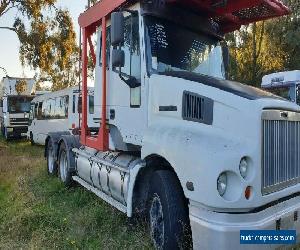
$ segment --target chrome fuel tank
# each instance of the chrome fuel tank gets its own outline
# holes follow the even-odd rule
[[[128,184],[130,179],[129,175],[130,169],[140,162],[140,160],[138,157],[126,154],[122,152],[94,152],[84,149],[79,149],[75,151],[76,157],[76,171],[78,176],[96,188],[123,204],[126,205],[128,190]]]

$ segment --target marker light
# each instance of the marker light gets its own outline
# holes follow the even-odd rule
[[[217,183],[217,188],[220,195],[220,196],[224,196],[225,193],[227,188],[227,175],[226,173],[222,173],[218,178]]]

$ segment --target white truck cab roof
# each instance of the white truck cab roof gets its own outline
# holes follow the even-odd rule
[[[266,89],[268,88],[285,87],[297,84],[300,84],[300,70],[296,70],[294,71],[280,72],[267,75],[263,77],[262,81],[262,85],[261,87]]]

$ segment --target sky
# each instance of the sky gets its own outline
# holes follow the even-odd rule
[[[34,77],[34,71],[27,67],[23,69],[19,57],[19,48],[20,44],[17,35],[12,31],[0,29],[0,67],[5,68],[9,76],[16,77]],[[58,0],[58,6],[69,9],[74,23],[74,27],[78,38],[79,29],[78,20],[79,14],[83,12],[87,4],[87,0]],[[10,11],[0,18],[0,26],[6,26],[10,27],[13,25],[14,19],[16,15],[16,11]],[[5,76],[4,72],[0,68],[0,81],[4,75]]]

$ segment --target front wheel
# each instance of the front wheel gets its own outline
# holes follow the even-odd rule
[[[35,145],[35,141],[34,141],[32,132],[30,132],[30,141],[31,145]]]
[[[191,232],[189,220],[187,201],[185,199],[183,191],[177,178],[173,172],[164,170],[160,170],[153,173],[150,183],[150,190],[148,200],[148,217],[152,241],[156,249],[192,249]]]
[[[7,128],[5,126],[4,129],[4,135],[6,141],[7,139],[7,142],[10,138],[10,136]]]
[[[1,132],[2,136],[6,135],[3,133],[5,133],[4,130],[4,126],[5,125],[1,124]]]

